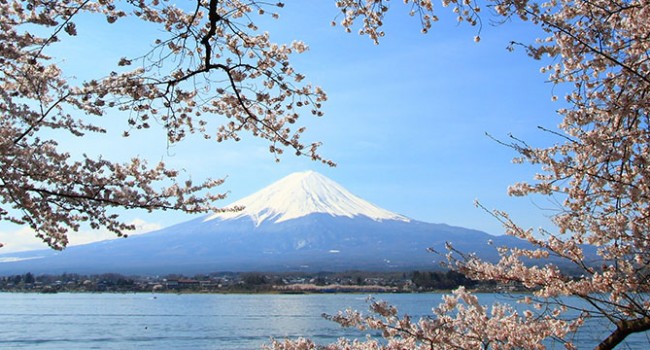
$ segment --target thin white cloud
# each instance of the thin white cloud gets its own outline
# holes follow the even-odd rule
[[[0,254],[11,253],[33,250],[48,249],[47,245],[39,239],[35,237],[35,233],[30,227],[23,227],[12,231],[0,231],[0,242],[3,246],[0,249]],[[69,242],[69,246],[85,244],[100,241],[119,238],[114,233],[104,230],[85,230],[87,231],[74,232],[68,233]],[[135,230],[128,232],[128,235],[137,235],[157,230],[163,227],[158,223],[150,222],[137,218],[129,223],[135,225]]]
[[[36,238],[33,230],[28,227],[22,227],[13,231],[0,231],[0,242],[3,246],[0,250],[0,254],[4,253],[17,252],[21,251],[43,249],[47,247],[42,241]]]

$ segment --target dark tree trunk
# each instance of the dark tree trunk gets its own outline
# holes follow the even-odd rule
[[[631,334],[650,330],[650,316],[631,320],[622,320],[616,323],[617,329],[612,333],[597,346],[594,350],[609,350],[613,349],[623,341],[627,336]]]

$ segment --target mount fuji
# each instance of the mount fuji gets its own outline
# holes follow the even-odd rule
[[[444,253],[445,242],[452,242],[455,248],[467,253],[474,252],[490,261],[496,259],[496,250],[488,245],[489,240],[496,245],[522,246],[522,241],[506,236],[495,236],[479,231],[445,225],[420,222],[378,207],[354,195],[335,182],[317,172],[307,171],[292,174],[249,196],[235,202],[229,207],[240,210],[216,213],[142,235],[69,247],[61,252],[42,250],[0,255],[0,274],[15,273],[95,273],[112,272],[134,274],[197,273],[224,271],[292,271],[391,270],[434,269],[440,257],[427,251],[429,247]]]

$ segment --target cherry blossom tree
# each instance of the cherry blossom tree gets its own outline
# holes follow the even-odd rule
[[[451,6],[459,21],[476,26],[478,35],[482,24],[480,14],[490,10],[497,21],[522,20],[540,28],[548,35],[532,43],[512,43],[511,48],[522,47],[534,60],[547,56],[552,64],[541,67],[551,81],[569,90],[565,97],[566,105],[557,111],[562,120],[557,130],[544,129],[557,137],[557,143],[549,147],[535,147],[513,136],[511,142],[504,143],[518,152],[517,162],[538,165],[541,172],[531,181],[514,184],[509,190],[512,196],[543,195],[561,204],[553,218],[556,229],[536,231],[519,226],[505,211],[490,212],[505,225],[505,233],[532,242],[533,249],[497,248],[502,258],[494,264],[448,246],[448,266],[474,279],[517,284],[529,289],[530,294],[522,297],[516,308],[497,304],[490,308],[479,303],[475,296],[461,289],[446,297],[430,318],[414,321],[407,316],[398,317],[395,308],[373,302],[369,317],[352,310],[330,317],[344,326],[379,330],[385,340],[342,340],[323,349],[527,349],[544,348],[544,339],[573,349],[572,336],[590,319],[604,320],[610,324],[610,332],[604,332],[596,349],[613,349],[629,335],[650,330],[650,200],[650,115],[650,2],[646,0],[490,0],[483,2],[471,0],[442,0],[442,7]],[[383,35],[382,24],[392,2],[377,0],[340,0],[335,3],[342,11],[340,23],[348,32],[360,27],[359,34],[366,35],[378,43]],[[437,18],[431,0],[416,1],[404,0],[411,14],[421,20],[423,33],[429,31]],[[273,341],[272,349],[311,349],[320,348],[307,338],[293,341]],[[573,267],[567,271],[549,262],[549,256],[567,263]],[[586,247],[597,248],[598,260],[588,261]],[[580,307],[568,300],[582,300]]]
[[[197,133],[220,142],[228,140],[239,141],[243,133],[267,140],[270,151],[276,158],[286,150],[331,164],[317,153],[318,143],[305,144],[299,139],[305,128],[294,125],[302,114],[322,115],[321,104],[327,98],[323,90],[304,82],[305,76],[295,71],[289,62],[290,55],[308,50],[304,43],[276,44],[252,22],[255,16],[278,16],[270,11],[284,5],[250,1],[231,0],[189,1],[178,7],[168,0],[93,1],[89,0],[0,1],[0,112],[2,127],[0,131],[0,219],[31,227],[51,248],[62,249],[68,244],[67,232],[88,224],[93,229],[104,228],[121,236],[134,227],[121,220],[115,209],[178,210],[190,213],[218,210],[213,201],[224,198],[222,193],[211,193],[223,180],[207,179],[198,183],[180,177],[179,171],[135,157],[126,164],[64,150],[57,141],[62,137],[80,138],[93,133],[106,133],[102,117],[124,116],[123,136],[128,137],[154,125],[162,125],[169,144],[181,142],[188,134]],[[54,46],[83,30],[76,20],[82,15],[118,26],[124,18],[135,18],[158,28],[161,37],[151,39],[151,45],[137,57],[124,57],[93,79],[82,81],[67,78],[76,73],[62,70],[60,57],[48,56]]]

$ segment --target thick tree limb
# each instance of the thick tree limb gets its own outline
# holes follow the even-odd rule
[[[623,341],[628,336],[635,333],[644,332],[650,330],[650,317],[644,317],[631,320],[622,320],[616,323],[617,329],[612,333],[597,346],[594,350],[608,350],[613,349]]]

